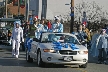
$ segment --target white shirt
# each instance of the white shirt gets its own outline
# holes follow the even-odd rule
[[[61,23],[57,23],[53,24],[53,32],[58,32],[60,24]]]
[[[16,40],[20,42],[22,37],[23,40],[23,30],[20,26],[19,28],[15,28],[13,29],[11,39]]]

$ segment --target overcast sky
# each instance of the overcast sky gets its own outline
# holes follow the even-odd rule
[[[81,2],[82,1],[89,2],[93,2],[94,1],[99,5],[100,5],[101,8],[102,6],[104,11],[105,9],[108,13],[108,0],[75,0],[75,4],[77,4]]]

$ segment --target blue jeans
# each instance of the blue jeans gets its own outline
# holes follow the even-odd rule
[[[106,48],[103,48],[99,49],[99,52],[98,61],[105,61],[107,56],[107,49]]]

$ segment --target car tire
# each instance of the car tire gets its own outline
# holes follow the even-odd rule
[[[26,49],[26,61],[32,63],[33,62],[33,58],[30,57],[28,49]]]
[[[41,57],[41,53],[40,50],[37,54],[37,63],[38,67],[45,67],[45,63],[42,61]]]
[[[79,65],[79,68],[87,68],[87,64],[89,63],[86,63],[82,65]]]
[[[22,45],[22,51],[25,51],[25,47],[23,42]]]

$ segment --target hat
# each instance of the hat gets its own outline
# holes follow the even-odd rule
[[[106,33],[106,29],[103,29],[100,31],[104,32],[105,31]]]
[[[83,26],[86,26],[86,22],[83,22]]]
[[[21,25],[21,22],[19,21],[15,21],[14,24],[16,24],[16,23],[20,25]]]
[[[38,16],[33,17],[36,19],[38,19]]]
[[[14,24],[14,28],[16,27],[16,23],[17,24],[21,25],[21,22],[19,21],[15,21]]]
[[[60,20],[59,16],[54,16],[54,20]]]

